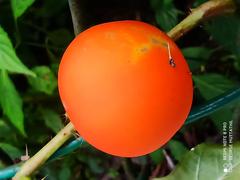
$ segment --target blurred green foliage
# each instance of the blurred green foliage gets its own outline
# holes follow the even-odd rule
[[[49,67],[45,66],[36,66],[38,67],[34,67],[32,70],[36,75],[36,77],[28,77],[28,81],[30,85],[31,85],[34,90],[45,93],[49,95],[51,95],[56,88],[57,86],[57,82],[55,74],[52,71]]]
[[[65,48],[74,37],[68,4],[66,0],[50,0],[46,1],[32,0],[1,0],[0,5],[0,140],[0,168],[6,167],[19,161],[21,156],[25,154],[25,145],[27,144],[30,155],[34,154],[58,132],[66,123],[64,111],[59,99],[57,88],[57,77],[58,65]],[[227,15],[212,19],[198,27],[177,42],[188,62],[193,75],[195,91],[194,100],[195,106],[234,87],[239,86],[240,78],[240,18],[238,13]],[[45,177],[52,180],[59,179],[146,179],[150,177],[165,176],[171,171],[161,148],[149,155],[138,158],[127,159],[109,156],[84,143],[81,149],[74,153],[54,162],[46,164],[35,176],[36,179]],[[189,14],[189,8],[197,6],[207,0],[197,0],[180,2],[175,0],[145,0],[141,1],[135,0],[128,1],[116,0],[106,0],[99,2],[83,0],[81,4],[82,20],[83,29],[97,23],[115,20],[128,19],[139,19],[155,25],[167,32],[178,23],[181,19]],[[192,147],[205,141],[216,143],[221,143],[222,127],[222,122],[235,119],[234,129],[239,129],[240,107],[238,102],[223,109],[204,119],[204,126],[199,122],[182,129],[164,148],[176,165],[180,161],[180,167],[176,169],[176,174],[181,173],[182,164],[186,164],[190,167],[195,166],[194,158],[203,155],[190,153],[182,157]],[[214,157],[219,155],[219,150],[214,151],[206,145],[202,145],[195,151],[199,152],[206,149],[211,151]],[[202,162],[211,167],[213,162],[209,160],[210,156],[204,154]],[[239,140],[239,133],[235,133],[234,140]]]
[[[172,29],[178,22],[178,17],[182,12],[178,9],[175,7],[174,2],[173,0],[161,0],[163,1],[155,0],[151,0],[151,6],[155,12],[155,16],[157,24],[166,32]]]
[[[25,136],[24,123],[22,107],[22,100],[19,94],[15,88],[13,83],[5,70],[1,70],[0,81],[0,86],[1,100],[0,98],[1,105],[3,112],[3,114],[7,116],[12,123],[21,133],[21,134]]]
[[[239,163],[240,159],[239,151],[240,151],[240,144],[235,144],[232,149],[232,153],[236,155],[233,160],[231,165],[225,163],[227,162],[223,158],[222,148],[221,146],[205,144],[201,144],[186,154],[185,155],[182,160],[181,165],[176,168],[171,174],[167,176],[162,178],[157,178],[153,180],[173,180],[177,179],[181,180],[194,179],[218,179],[231,180],[235,180],[239,179],[239,173],[240,167]],[[230,171],[233,173],[228,174]]]

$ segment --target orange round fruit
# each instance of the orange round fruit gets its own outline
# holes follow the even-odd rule
[[[58,79],[59,90],[61,99],[70,120],[81,136],[91,145],[104,152],[114,155],[124,157],[135,157],[147,154],[157,149],[166,143],[180,128],[183,124],[189,113],[192,101],[193,91],[191,74],[188,66],[181,52],[174,42],[165,34],[153,26],[142,22],[127,20],[106,23],[94,26],[79,34],[70,44],[64,54],[60,64]]]

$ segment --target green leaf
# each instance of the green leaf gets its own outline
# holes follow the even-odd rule
[[[20,73],[28,75],[35,76],[35,74],[26,67],[20,60],[17,56],[10,40],[7,34],[1,26],[0,27],[0,37],[1,41],[0,46],[0,70],[7,70],[11,72],[18,73]]]
[[[11,130],[5,122],[1,119],[0,120],[0,138],[4,138],[2,139],[6,138],[6,133],[7,134],[9,134],[7,137],[10,137],[11,133]]]
[[[15,19],[19,18],[27,9],[28,8],[33,4],[35,0],[11,0],[11,5],[13,13]]]
[[[213,121],[213,122],[221,135],[224,127],[222,127],[224,122],[229,123],[232,119],[233,123],[233,132],[238,132],[238,126],[240,114],[239,112],[240,108],[240,104],[239,101],[236,101],[236,102],[225,107],[210,115],[210,116]]]
[[[22,153],[19,149],[15,147],[10,144],[6,143],[0,143],[0,148],[13,160],[17,159],[15,158],[20,158],[22,154]]]
[[[234,171],[226,175],[227,176],[223,179],[225,180],[238,180],[240,175],[240,164],[238,164],[235,168],[234,166]]]
[[[201,95],[206,99],[210,99],[223,93],[235,87],[236,87],[237,84],[234,82],[228,79],[224,76],[219,74],[207,74],[203,75],[193,76],[194,81],[196,86],[200,91]],[[218,129],[220,133],[222,129],[222,124],[224,121],[228,121],[232,119],[232,113],[231,106],[226,106],[226,107],[214,113],[210,116],[217,129]]]
[[[174,27],[178,22],[178,15],[181,14],[181,11],[177,10],[179,9],[176,9],[172,0],[165,0],[161,1],[157,0],[151,0],[151,6],[154,10],[155,12],[155,16],[157,23],[164,31],[168,31]]]
[[[177,24],[178,20],[178,14],[180,14],[180,11],[176,10],[178,9],[171,8],[173,9],[164,9],[162,12],[162,10],[157,12],[156,15],[156,19],[157,23],[163,30],[167,32],[168,31],[170,30]]]
[[[208,60],[212,52],[210,49],[203,47],[187,47],[189,48],[185,48],[181,49],[183,54],[187,59],[200,60]]]
[[[59,115],[59,114],[52,110],[48,109],[41,109],[41,112],[46,126],[52,130],[54,131],[52,132],[58,133],[60,129],[61,130],[64,127],[61,119]]]
[[[224,76],[219,74],[214,73],[210,73],[212,74],[209,74],[193,76],[194,81],[196,86],[200,91],[201,94],[204,98],[209,99],[219,95],[235,87],[236,85],[236,83],[228,79]]]
[[[104,172],[104,168],[101,163],[101,159],[97,157],[93,157],[89,159],[88,160],[88,164],[92,172],[97,173],[95,174],[100,174]]]
[[[22,100],[17,91],[13,83],[6,72],[7,71],[0,71],[0,104],[3,110],[3,113],[8,117],[11,122],[22,134],[23,135],[25,135],[24,124],[24,117],[22,107]]]
[[[179,161],[182,157],[188,150],[180,141],[172,140],[170,141],[169,141],[167,145],[169,148],[171,152],[175,159]]]
[[[183,159],[173,172],[169,175],[165,177],[161,178],[157,178],[154,180],[176,180],[174,179],[183,180],[202,180],[211,179],[215,180],[219,179],[224,180],[235,180],[239,179],[239,175],[240,169],[239,170],[240,162],[240,145],[239,143],[233,144],[232,149],[228,148],[227,153],[233,152],[233,157],[232,161],[224,160],[223,157],[223,145],[217,145],[203,144],[199,145],[193,150],[184,155]],[[227,171],[233,171],[231,172],[225,172]]]
[[[206,24],[206,29],[208,32],[213,38],[215,40],[222,45],[228,50],[240,57],[240,42],[239,44],[240,36],[240,17],[236,15],[230,15],[226,16],[215,17],[213,20]]]
[[[228,106],[224,108],[219,110],[216,112],[210,115],[211,118],[216,127],[221,134],[222,132],[222,128],[223,122],[227,122],[231,120],[233,115],[233,113],[230,107]]]
[[[71,173],[72,175],[71,171],[70,167],[69,167],[65,164],[64,163],[59,174],[58,179],[61,180],[66,180],[71,178]]]
[[[189,48],[184,48],[183,47],[182,52],[186,59],[188,63],[191,70],[192,71],[196,70],[196,69],[200,68],[201,65],[204,65],[209,58],[212,52],[210,49],[203,47],[187,47]]]
[[[49,67],[45,66],[37,66],[32,69],[33,71],[37,76],[38,77],[28,77],[29,84],[36,90],[42,92],[47,93],[45,94],[51,95],[57,86],[57,80],[54,74]]]
[[[109,168],[107,174],[107,176],[111,179],[120,179],[116,177],[120,176],[119,175],[119,173],[117,169],[115,168]]]
[[[161,148],[157,150],[151,153],[150,152],[150,156],[152,160],[155,164],[159,164],[163,161],[164,157],[163,153]]]

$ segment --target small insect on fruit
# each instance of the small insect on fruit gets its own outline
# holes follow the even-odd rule
[[[192,80],[189,68],[181,52],[174,42],[165,34],[153,26],[142,22],[134,21],[115,21],[94,26],[79,34],[70,44],[64,54],[60,64],[58,80],[59,90],[61,99],[70,120],[81,136],[89,143],[100,150],[113,155],[125,157],[134,157],[144,155],[157,149],[163,145],[180,129],[188,115],[191,106],[193,93]]]

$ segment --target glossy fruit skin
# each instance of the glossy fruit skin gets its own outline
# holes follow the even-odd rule
[[[180,50],[168,36],[152,25],[137,21],[126,20],[106,23],[94,26],[81,33],[74,39],[68,47],[63,56],[59,68],[58,81],[60,96],[63,104],[71,122],[82,137],[89,143],[96,148],[109,154],[124,157],[135,157],[147,154],[154,151],[166,143],[180,128],[183,124],[189,113],[192,102],[193,90],[191,73],[187,64]],[[172,66],[169,62],[169,51],[176,65]]]

